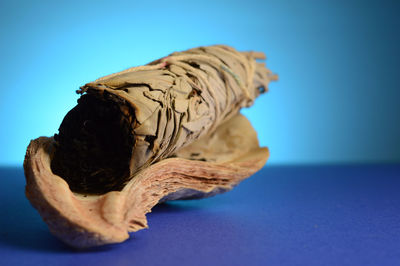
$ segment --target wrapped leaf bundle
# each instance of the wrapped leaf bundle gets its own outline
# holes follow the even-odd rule
[[[54,138],[42,137],[32,141],[27,150],[24,166],[27,181],[26,195],[48,224],[51,231],[63,241],[75,247],[86,247],[120,242],[129,237],[128,232],[133,232],[147,227],[146,213],[157,203],[169,200],[206,197],[227,191],[258,170],[264,165],[269,155],[268,149],[259,147],[256,133],[246,118],[239,114],[240,108],[252,105],[257,96],[266,91],[270,81],[278,79],[258,59],[265,59],[264,54],[253,52],[239,52],[230,47],[222,45],[196,48],[181,52],[177,52],[143,66],[135,67],[99,79],[83,86],[77,91],[82,95],[78,101],[78,105],[67,114]]]
[[[67,181],[74,192],[102,193],[114,190],[119,190],[141,169],[157,161],[171,156],[182,147],[205,135],[211,133],[221,124],[237,114],[241,107],[252,105],[256,97],[267,89],[268,82],[275,77],[261,64],[254,59],[263,55],[253,53],[241,53],[227,46],[212,46],[197,48],[173,54],[144,66],[129,69],[97,80],[82,87],[79,93],[85,94],[79,99],[77,106],[68,113],[60,127],[59,132],[55,137],[57,147],[52,164],[53,171]],[[191,159],[203,159],[200,154],[194,153]]]

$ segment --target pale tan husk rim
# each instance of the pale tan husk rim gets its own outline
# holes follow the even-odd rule
[[[269,155],[268,149],[259,147],[256,133],[246,118],[239,114],[220,126],[212,135],[198,140],[178,153],[176,158],[165,159],[148,167],[140,172],[126,185],[122,191],[114,191],[101,195],[86,195],[73,193],[66,182],[60,177],[52,173],[50,166],[51,156],[54,151],[54,142],[52,138],[42,137],[32,141],[29,145],[24,163],[25,174],[27,182],[26,189],[26,196],[38,211],[48,226],[51,232],[67,244],[79,248],[83,248],[121,242],[129,238],[129,232],[133,232],[147,228],[146,213],[150,212],[152,207],[161,201],[189,198],[207,197],[230,190],[241,181],[259,170],[265,163]],[[208,161],[198,161],[185,159],[186,154],[194,150],[200,152]],[[220,144],[215,148],[215,142]]]

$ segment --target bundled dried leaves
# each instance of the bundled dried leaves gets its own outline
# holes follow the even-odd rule
[[[241,108],[252,105],[257,96],[266,91],[269,82],[277,78],[261,63],[255,59],[265,59],[263,53],[239,52],[228,46],[210,46],[196,48],[181,52],[177,52],[144,66],[135,67],[101,78],[82,87],[78,92],[82,94],[77,106],[68,113],[54,138],[40,138],[31,142],[24,163],[27,180],[27,196],[43,217],[53,233],[72,246],[83,247],[119,242],[129,237],[127,233],[147,227],[145,215],[157,202],[176,199],[205,197],[226,191],[262,167],[267,159],[269,150],[259,147],[256,133],[246,119],[238,113]]]

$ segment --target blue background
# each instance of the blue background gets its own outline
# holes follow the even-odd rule
[[[24,181],[22,168],[0,168],[0,176],[9,176],[9,181],[0,180],[1,187],[8,186],[0,194],[0,210],[3,215],[0,220],[0,265],[81,266],[151,266],[155,265],[242,266],[304,266],[396,266],[400,264],[400,195],[398,191],[400,184],[400,165],[309,166],[270,166],[264,168],[230,192],[203,200],[181,201],[158,205],[147,215],[149,228],[132,234],[130,239],[123,243],[79,252],[66,246],[50,234],[45,224],[23,195]]]
[[[0,211],[0,265],[313,265],[400,265],[400,104],[399,68],[400,56],[400,1],[305,1],[285,0],[263,1],[148,1],[42,1],[0,0]],[[75,106],[78,96],[73,92],[80,86],[101,76],[146,63],[175,51],[211,44],[228,44],[238,49],[263,51],[268,55],[267,65],[280,76],[280,81],[271,84],[269,93],[260,97],[252,108],[243,110],[258,131],[261,144],[270,148],[271,157],[266,167],[231,192],[204,200],[168,203],[156,206],[148,217],[149,229],[132,234],[132,238],[121,244],[78,252],[67,247],[50,234],[46,225],[24,196],[25,183],[22,162],[30,139],[54,134],[66,113]]]
[[[42,1],[0,1],[0,8],[0,165],[21,165],[29,140],[42,135],[49,136],[55,133],[64,116],[76,103],[78,96],[73,92],[80,86],[101,76],[122,70],[131,66],[143,64],[177,50],[182,50],[201,45],[228,44],[240,50],[264,51],[268,55],[267,65],[280,76],[279,82],[271,84],[269,93],[261,97],[252,108],[242,111],[249,117],[259,134],[261,145],[271,148],[270,164],[393,162],[400,162],[400,92],[399,88],[400,36],[400,1],[246,1],[147,1]]]

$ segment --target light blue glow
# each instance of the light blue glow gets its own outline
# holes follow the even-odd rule
[[[271,152],[270,163],[281,164],[355,162],[400,162],[400,88],[398,79],[400,56],[399,16],[400,4],[390,1],[249,1],[132,1],[63,1],[4,1],[0,2],[0,127],[0,165],[22,164],[26,148],[30,140],[39,136],[49,136],[55,133],[64,116],[76,103],[78,97],[74,92],[78,87],[99,77],[136,65],[141,65],[172,52],[202,45],[227,44],[241,50],[251,49],[265,52],[268,56],[267,65],[280,76],[279,82],[271,84],[269,93],[258,99],[253,107],[244,111],[258,131],[261,144],[269,147]]]

